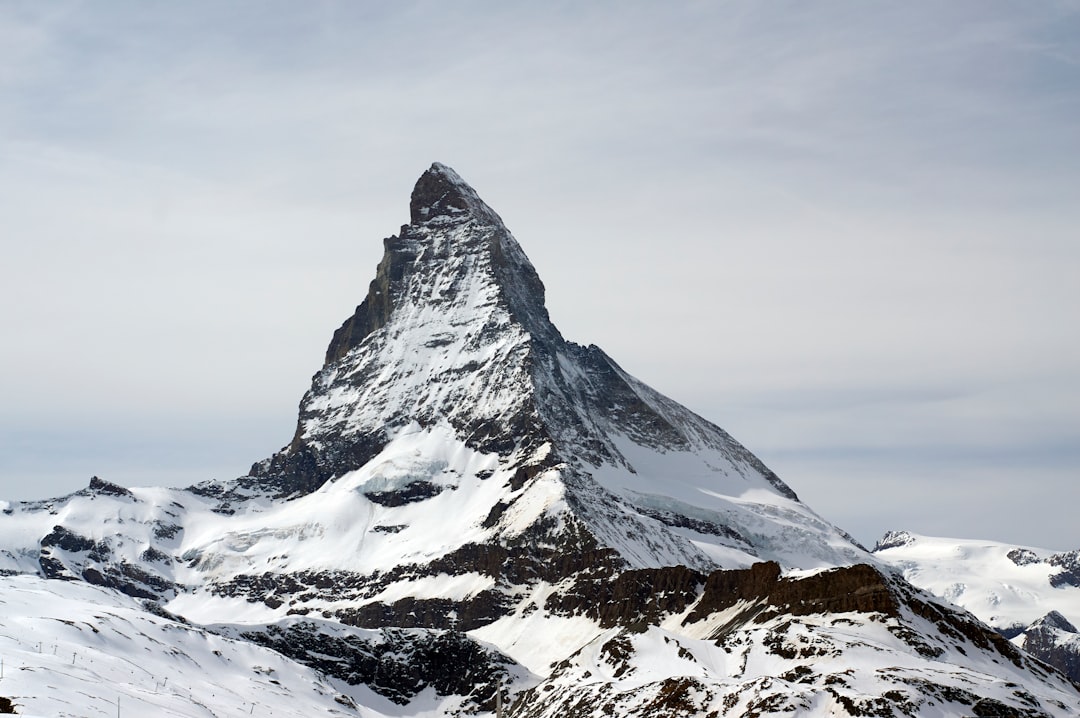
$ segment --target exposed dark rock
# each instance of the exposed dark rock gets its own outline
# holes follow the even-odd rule
[[[474,572],[496,579],[496,585],[512,592],[513,587],[531,584],[541,580],[555,583],[569,576],[601,578],[613,575],[623,565],[616,552],[599,546],[593,537],[579,525],[570,521],[562,531],[547,530],[541,521],[510,544],[467,544],[426,564],[402,564],[390,571],[367,574],[339,571],[303,571],[286,574],[271,572],[255,575],[239,575],[226,582],[211,584],[210,589],[218,595],[242,597],[251,602],[261,601],[275,607],[288,603],[292,605],[318,600],[322,603],[354,602],[370,598],[393,583],[444,574],[453,576]],[[498,587],[490,596],[484,592],[458,606],[439,600],[411,603],[407,600],[388,605],[379,603],[345,609],[342,620],[359,626],[378,627],[387,625],[440,628],[461,628],[461,621],[474,628],[495,619],[495,606],[506,607],[508,599]]]
[[[498,501],[490,510],[482,523],[483,528],[492,528],[498,523],[502,516],[512,503],[513,502]]]
[[[697,599],[700,586],[705,583],[705,576],[699,572],[680,566],[666,568],[624,571],[613,579],[581,577],[568,592],[551,594],[545,605],[545,610],[562,615],[584,615],[599,621],[602,627],[656,624],[661,617],[683,611]]]
[[[915,540],[911,534],[905,531],[887,531],[876,543],[873,551],[876,552],[888,549],[907,545],[911,543]]]
[[[733,607],[742,601],[754,606],[755,620],[760,623],[777,614],[808,615],[813,613],[876,612],[895,616],[898,609],[887,580],[874,568],[863,564],[816,573],[800,579],[780,578],[780,566],[771,561],[738,571],[714,571],[705,583],[705,590],[697,607],[689,614],[684,623],[692,623],[702,620],[706,615]]]
[[[238,489],[264,491],[276,498],[287,498],[311,493],[321,487],[326,481],[359,468],[375,457],[385,446],[387,440],[383,431],[375,431],[367,434],[350,436],[347,441],[338,441],[316,449],[302,439],[298,427],[297,436],[290,445],[267,460],[253,464],[248,477],[237,480]],[[220,497],[226,500],[243,498],[243,494],[227,495]],[[191,488],[198,494],[199,486]]]
[[[154,534],[155,538],[165,540],[174,538],[183,530],[181,526],[175,524],[156,522],[154,528]]]
[[[1080,550],[1054,555],[1049,559],[1050,564],[1063,568],[1059,573],[1051,575],[1050,580],[1051,585],[1056,588],[1073,587],[1080,587]]]
[[[1006,639],[1010,640],[1023,633],[1028,628],[1022,623],[1014,623],[1010,625],[1002,627],[997,627],[996,630]]]
[[[717,570],[708,575],[683,567],[624,571],[614,577],[581,577],[567,592],[551,594],[544,609],[563,615],[585,615],[598,620],[603,627],[656,624],[663,616],[679,613],[694,605],[683,624],[690,624],[743,602],[748,612],[737,620],[740,625],[749,620],[760,623],[782,613],[793,616],[850,612],[875,612],[897,617],[899,608],[888,579],[867,564],[827,571],[801,578],[782,578],[779,564],[764,561],[744,570]]]
[[[375,278],[370,284],[367,295],[351,317],[334,333],[325,355],[324,368],[338,361],[359,345],[372,333],[385,326],[394,308],[394,299],[400,292],[400,283],[408,265],[415,261],[419,247],[395,235],[383,240],[384,255],[377,268]],[[402,234],[407,228],[403,227]]]
[[[304,621],[284,627],[272,625],[258,630],[243,632],[242,637],[273,649],[294,660],[353,685],[364,684],[395,703],[403,705],[429,686],[440,696],[466,696],[475,710],[490,710],[494,708],[495,688],[507,675],[508,659],[482,646],[461,632],[411,631],[389,629],[382,631],[378,638],[366,640],[356,636],[340,636],[322,630],[319,624]]]
[[[140,559],[147,562],[172,563],[172,558],[152,546],[144,550],[140,555]]]
[[[91,493],[122,497],[135,498],[130,490],[113,483],[103,480],[96,476],[91,478],[88,489]]]
[[[638,512],[657,520],[669,527],[690,529],[701,534],[710,535],[726,538],[748,547],[752,545],[749,541],[731,527],[717,523],[688,517],[673,511],[665,511],[643,507],[638,507]]]
[[[415,185],[410,200],[410,219],[413,224],[419,224],[431,221],[437,218],[446,219],[454,219],[477,210],[482,204],[474,190],[463,182],[452,170],[438,163],[434,163],[428,170],[424,172]]]
[[[114,589],[133,597],[147,599],[157,599],[166,594],[173,592],[176,587],[170,582],[159,576],[151,574],[137,566],[123,562],[101,566],[84,568],[81,575],[84,581],[92,584]]]
[[[1023,566],[1035,564],[1040,562],[1039,557],[1033,552],[1027,549],[1016,548],[1011,550],[1006,554],[1008,559],[1018,566]]]
[[[1057,611],[1052,611],[1026,629],[1021,646],[1025,651],[1062,672],[1074,682],[1080,685],[1080,633],[1075,626]]]
[[[938,631],[959,641],[965,639],[975,645],[979,649],[1002,656],[1018,667],[1024,667],[1024,659],[1021,651],[998,632],[990,629],[969,614],[959,611],[954,607],[931,600],[925,594],[917,595],[915,589],[905,582],[897,579],[895,585],[906,606],[917,615],[935,624]]]
[[[90,538],[79,535],[60,525],[56,525],[50,534],[42,538],[40,544],[43,549],[55,547],[72,553],[95,551],[101,557],[107,556],[110,551],[106,544],[97,542]]]
[[[159,601],[151,599],[147,599],[142,602],[144,610],[157,616],[178,623],[188,625],[189,621],[182,616],[170,612],[161,606]]]
[[[1043,711],[1035,709],[1025,709],[1009,706],[993,698],[984,697],[977,700],[972,706],[972,713],[978,718],[1040,718],[1046,715]]]
[[[457,600],[437,598],[429,599],[403,598],[391,604],[373,603],[356,608],[339,609],[334,616],[344,624],[365,628],[378,628],[388,626],[407,628],[430,628],[465,631],[470,631],[498,620],[507,610],[509,602],[506,596],[495,591],[487,590],[465,599]]]
[[[397,490],[365,492],[364,496],[375,503],[385,506],[394,507],[422,501],[433,497],[441,493],[449,487],[426,481],[414,481]]]
[[[74,579],[76,577],[68,571],[66,566],[59,560],[44,552],[43,551],[38,560],[39,567],[43,576],[49,579]]]

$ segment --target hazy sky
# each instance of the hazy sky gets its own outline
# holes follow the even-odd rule
[[[290,440],[299,402],[334,330],[362,299],[381,254],[381,240],[407,221],[410,187],[432,160],[450,164],[502,215],[547,284],[551,316],[569,340],[600,345],[628,371],[727,429],[772,467],[817,511],[870,545],[887,528],[1057,548],[1080,548],[1080,5],[1076,2],[393,2],[31,2],[0,4],[0,338],[0,499],[42,498],[82,488],[92,474],[128,485],[178,485],[237,475]]]

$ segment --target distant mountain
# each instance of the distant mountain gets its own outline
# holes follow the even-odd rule
[[[259,689],[234,674],[258,672],[248,652],[219,674],[204,651],[168,642],[170,631],[232,652],[273,649],[278,672],[297,667],[291,685],[320,695],[302,710],[361,715],[437,715],[491,711],[502,685],[510,716],[702,715],[1077,715],[1080,693],[1062,675],[1042,666],[971,616],[895,577],[849,536],[810,510],[787,485],[726,432],[632,378],[599,349],[568,343],[549,320],[542,282],[499,216],[451,169],[435,163],[411,193],[410,223],[384,242],[386,251],[363,301],[333,336],[322,367],[303,398],[292,441],[237,480],[206,482],[186,489],[124,488],[95,477],[83,491],[53,500],[0,505],[0,602],[8,592],[23,616],[11,634],[26,662],[39,661],[24,646],[71,603],[78,633],[61,629],[64,641],[97,645],[100,632],[120,631],[135,661],[185,661],[190,693],[168,702],[175,715],[196,715],[217,696]],[[145,681],[83,671],[59,684],[26,680],[11,701],[44,713],[102,691],[101,681],[131,701],[143,700]],[[135,632],[119,627],[141,605],[148,627]],[[87,583],[100,587],[91,600],[106,606],[87,615]],[[49,594],[37,620],[30,594]],[[235,696],[217,708],[234,712]]]
[[[902,531],[885,533],[875,546],[874,555],[897,569],[913,584],[968,610],[1030,653],[1063,671],[1080,684],[1080,636],[1071,621],[1080,621],[1080,550],[1062,552],[990,541],[927,537]]]

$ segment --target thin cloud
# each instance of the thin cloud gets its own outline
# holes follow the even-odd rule
[[[1080,421],[1080,343],[1069,323],[1080,298],[1077,244],[1080,136],[1075,4],[1017,8],[1008,4],[697,3],[661,8],[645,2],[513,6],[491,2],[367,4],[282,2],[91,7],[80,3],[9,3],[0,14],[0,209],[5,217],[3,285],[5,343],[0,426],[28,428],[15,446],[87,446],[84,417],[107,417],[117,437],[152,422],[191,435],[166,418],[245,414],[268,436],[252,462],[288,440],[297,403],[331,333],[362,297],[386,237],[405,220],[412,181],[433,159],[454,165],[502,215],[539,268],[552,316],[569,338],[599,344],[628,370],[723,426],[765,457],[817,511],[866,537],[873,525],[923,530],[902,516],[910,480],[931,476],[974,491],[984,471],[1000,491],[1025,457],[1053,456],[1022,475],[1025,487],[1051,494],[1077,464],[1063,447]],[[174,476],[237,470],[228,445],[249,447],[224,428],[204,435],[206,454],[188,464],[169,431],[145,437],[147,462],[159,450],[159,467],[110,462],[117,477]],[[46,452],[31,451],[3,466],[2,486],[50,474]],[[1062,501],[1019,527],[1036,543],[1061,544],[1049,527],[1069,521]],[[934,503],[960,534],[980,535],[957,493],[942,492]],[[979,516],[1015,522],[1011,504],[986,493]],[[871,480],[875,497],[862,513],[848,500]],[[1002,470],[984,457],[996,443],[1008,454]]]

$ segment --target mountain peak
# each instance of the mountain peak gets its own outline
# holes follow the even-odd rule
[[[417,180],[412,192],[410,204],[410,218],[413,225],[430,222],[453,220],[469,217],[479,218],[494,223],[501,223],[496,215],[480,198],[476,191],[449,166],[436,162]]]
[[[1052,610],[1043,617],[1031,625],[1028,630],[1035,628],[1050,628],[1069,633],[1074,634],[1079,632],[1075,626],[1058,611]]]
[[[839,565],[862,553],[850,537],[811,513],[786,484],[726,432],[633,378],[599,348],[566,341],[547,315],[544,286],[531,263],[501,219],[453,169],[435,162],[417,181],[410,204],[412,222],[384,240],[385,252],[363,302],[333,335],[323,366],[304,397],[292,442],[272,457],[254,465],[245,484],[276,496],[301,496],[362,469],[416,431],[441,432],[450,442],[489,457],[513,477],[476,522],[494,540],[517,536],[527,526],[544,534],[554,526],[587,526],[588,539],[633,566],[683,565],[705,569],[718,564],[744,566],[761,557],[788,566]],[[425,493],[437,490],[442,474],[423,479],[412,476]],[[762,501],[742,499],[750,491]]]
[[[364,301],[335,334],[327,350],[324,367],[338,361],[390,321],[393,314],[409,304],[415,311],[424,306],[442,316],[445,324],[458,328],[498,305],[508,307],[515,321],[525,325],[532,334],[548,336],[555,333],[544,306],[544,287],[532,265],[496,213],[479,196],[476,191],[451,168],[436,162],[419,177],[412,192],[410,204],[411,223],[401,227],[399,234],[384,239],[385,252]],[[469,301],[469,294],[474,300],[487,293],[498,300],[482,308]]]

